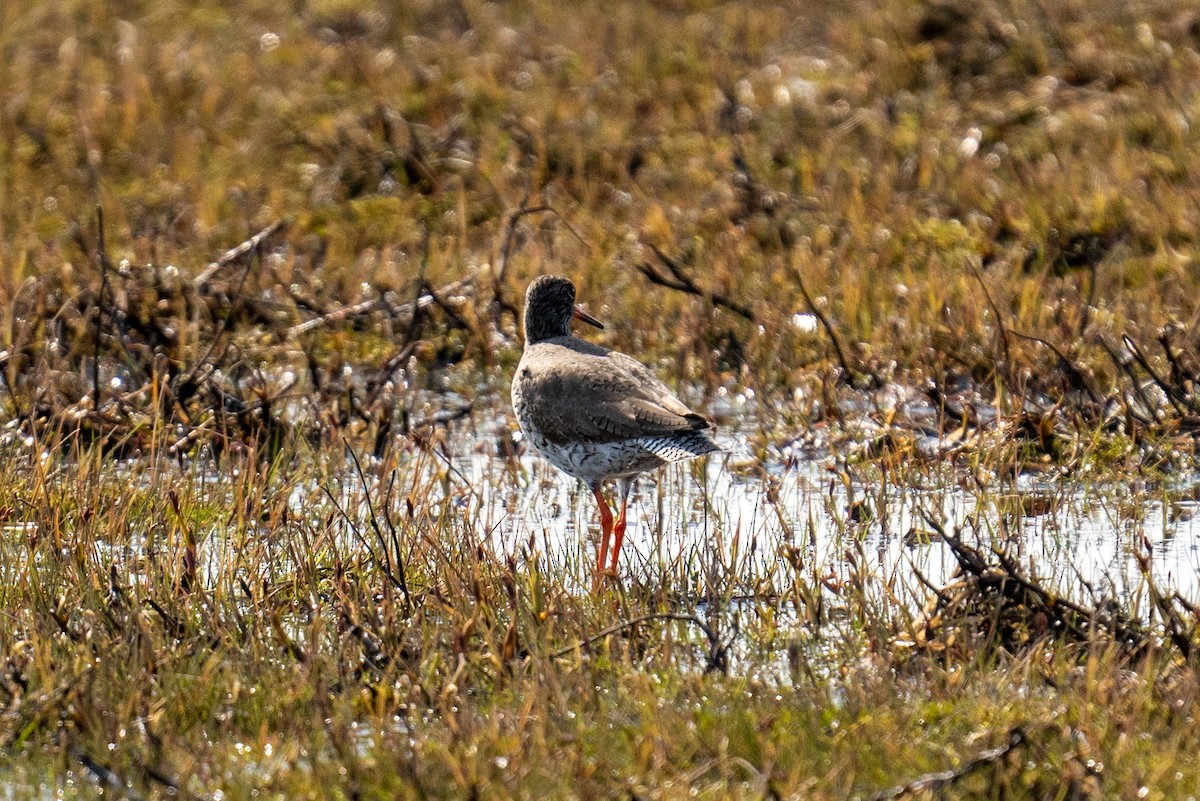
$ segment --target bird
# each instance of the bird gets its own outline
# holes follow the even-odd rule
[[[643,364],[629,356],[571,335],[573,319],[603,330],[603,324],[576,303],[576,288],[568,278],[541,274],[527,288],[523,320],[524,348],[511,384],[512,406],[526,441],[555,467],[588,485],[599,508],[601,528],[595,575],[597,585],[605,576],[615,577],[626,527],[628,498],[635,478],[645,471],[723,450],[713,439],[715,428],[710,420],[690,410]],[[615,519],[602,491],[602,481],[615,478],[619,511]],[[611,567],[605,568],[611,538]]]

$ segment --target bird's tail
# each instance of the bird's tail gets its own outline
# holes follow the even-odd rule
[[[706,431],[697,430],[666,437],[647,437],[642,439],[640,444],[660,458],[667,462],[679,462],[714,452],[723,450],[716,442],[712,440]]]

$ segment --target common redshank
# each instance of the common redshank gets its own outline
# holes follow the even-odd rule
[[[596,571],[597,581],[605,574],[606,553],[612,538],[611,571],[615,575],[626,526],[627,502],[634,478],[644,471],[721,450],[710,437],[714,424],[688,409],[647,367],[629,356],[572,336],[570,329],[572,318],[603,329],[603,325],[576,303],[576,287],[566,278],[542,275],[527,288],[524,318],[525,348],[512,383],[512,402],[520,425],[530,445],[557,468],[587,484],[598,504],[602,524]],[[615,479],[620,506],[616,521],[600,487],[605,479]]]

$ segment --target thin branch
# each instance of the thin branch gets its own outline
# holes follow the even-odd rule
[[[411,610],[411,599],[408,587],[405,566],[403,562],[399,562],[395,567],[399,574],[393,572],[392,559],[387,546],[387,542],[377,516],[366,477],[356,453],[344,437],[343,442],[352,459],[363,490],[364,496],[368,509],[370,525],[378,541],[383,558],[380,562],[380,566],[403,595],[406,616]],[[396,552],[396,558],[401,557],[398,546]]]
[[[1010,730],[1007,741],[1003,745],[983,751],[958,768],[943,771],[924,774],[904,784],[899,785],[871,797],[871,801],[891,801],[923,791],[939,789],[953,784],[979,769],[993,764],[1003,759],[1010,753],[1026,743],[1027,739],[1023,730],[1017,726]]]
[[[529,207],[528,203],[531,196],[532,188],[528,187],[517,208],[509,214],[506,223],[505,239],[502,246],[497,270],[495,276],[495,285],[498,289],[503,285],[512,251],[515,245],[515,235],[518,222],[525,216],[552,210],[546,205],[535,206]]]
[[[1163,618],[1170,640],[1179,650],[1185,661],[1191,661],[1193,653],[1193,642],[1188,627],[1181,619],[1172,601],[1172,597],[1163,593],[1152,578],[1151,544],[1143,538],[1142,548],[1135,548],[1134,555],[1140,572],[1149,592],[1151,602],[1159,611]]]
[[[1131,366],[1132,359],[1123,359],[1106,337],[1101,336],[1098,340],[1114,364],[1126,374],[1131,383],[1133,391],[1144,406],[1148,420],[1145,415],[1138,414],[1122,396],[1122,402],[1128,414],[1133,418],[1145,424],[1155,425],[1161,422],[1157,406],[1150,401],[1143,388],[1142,383]]]
[[[1185,412],[1180,405],[1181,401],[1187,403],[1188,399],[1174,387],[1165,382],[1152,367],[1138,345],[1128,334],[1123,334],[1122,342],[1138,363],[1149,375],[1151,379],[1162,391],[1177,413],[1184,416]]]
[[[752,322],[756,320],[753,311],[748,307],[737,302],[722,294],[705,290],[699,286],[691,276],[687,274],[679,264],[651,243],[650,248],[670,272],[671,276],[664,276],[648,263],[644,262],[638,265],[637,269],[652,283],[706,299],[714,305],[725,308]]]
[[[587,647],[594,643],[611,635],[645,622],[656,620],[673,620],[692,623],[698,627],[705,635],[711,646],[717,647],[719,642],[717,636],[709,626],[694,615],[685,613],[675,613],[667,612],[645,614],[610,626],[570,646],[561,649],[550,654],[550,658],[559,658],[573,652]]]
[[[285,339],[307,333],[329,324],[370,312],[381,305],[381,298],[372,298],[356,304],[341,307],[323,315],[293,326],[286,331]]]
[[[1072,381],[1082,387],[1085,392],[1093,403],[1100,403],[1101,399],[1091,385],[1087,377],[1077,365],[1063,353],[1064,352],[1052,343],[1042,338],[1020,332],[1016,330],[1009,330],[1013,336],[1045,346],[1057,357]]]
[[[981,271],[974,263],[970,263],[971,270],[982,289],[986,300],[995,318],[999,330],[1005,370],[1008,374],[1008,381],[1011,387],[1014,370],[1014,365],[1012,361],[1008,343],[1008,331],[999,310],[992,297]]]
[[[819,308],[806,288],[801,271],[795,266],[789,250],[788,257],[788,264],[791,268],[801,294],[810,311],[822,325],[834,348],[837,360],[847,380],[851,380],[858,374],[851,367],[842,347],[840,339],[834,327],[828,318]]]
[[[262,242],[286,226],[286,221],[281,219],[271,224],[237,246],[227,251],[215,261],[211,263],[193,279],[193,286],[199,288],[203,286],[217,274],[222,268],[259,248]]]
[[[285,339],[304,334],[326,325],[369,312],[384,304],[383,298],[373,298],[355,304],[338,308],[323,315],[291,327],[282,335]],[[426,287],[414,301],[407,302],[395,307],[388,307],[393,317],[399,317],[404,314],[414,314],[419,310],[424,309],[439,302],[439,298],[456,292],[471,284],[468,278],[444,285],[436,290]]]
[[[1159,331],[1158,340],[1171,366],[1171,373],[1173,382],[1178,385],[1185,385],[1191,378],[1189,371],[1185,369],[1173,347],[1169,327],[1165,327]],[[1189,396],[1188,401],[1190,406],[1193,402]]]
[[[112,791],[117,798],[126,798],[132,801],[140,801],[143,797],[132,788],[128,786],[124,780],[110,768],[94,759],[82,748],[78,746],[72,746],[69,750],[70,755],[84,768],[85,774],[100,787]]]
[[[110,261],[107,254],[103,210],[102,206],[97,205],[96,209],[97,219],[97,257],[101,270],[101,287],[97,307],[95,340],[93,351],[92,377],[93,383],[93,410],[98,412],[100,408],[100,352],[104,321],[106,316],[106,302],[111,296],[111,290],[109,285],[108,276]]]
[[[529,186],[516,209],[509,214],[505,226],[505,235],[498,261],[498,268],[493,274],[493,294],[497,317],[502,312],[508,312],[519,318],[516,307],[504,298],[503,289],[515,242],[518,222],[525,216],[547,212],[553,214],[567,229],[570,233],[587,248],[587,240],[552,206],[545,204],[534,206],[528,206],[533,186]]]
[[[1024,576],[1008,554],[998,549],[991,551],[999,563],[998,569],[988,563],[981,552],[968,545],[956,534],[950,534],[938,520],[927,512],[922,516],[950,548],[963,571],[997,589],[1004,599],[1023,608],[1039,607],[1054,624],[1062,627],[1080,641],[1088,639],[1084,628],[1101,627],[1108,630],[1121,644],[1135,651],[1145,648],[1148,635],[1127,622],[1119,613],[1107,612],[1099,608],[1087,608],[1064,597],[1050,592]]]

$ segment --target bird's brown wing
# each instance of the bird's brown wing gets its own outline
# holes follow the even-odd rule
[[[584,439],[600,443],[643,437],[658,437],[705,429],[711,425],[703,417],[692,412],[658,379],[642,364],[623,354],[596,348],[561,348],[556,353],[553,344],[528,360],[518,372],[517,380],[524,382],[522,390],[531,420],[546,438],[557,444]]]

